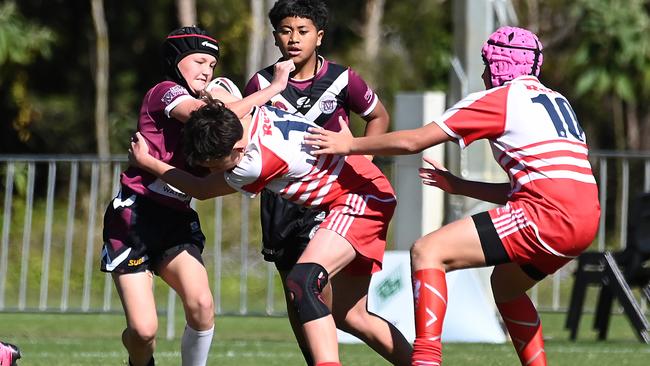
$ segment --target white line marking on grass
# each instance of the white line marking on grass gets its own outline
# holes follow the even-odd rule
[[[291,359],[295,358],[294,355],[257,351],[248,351],[244,352],[229,350],[222,352],[211,352],[211,357],[234,358],[244,357],[247,358],[270,358]],[[126,352],[117,352],[113,351],[109,352],[92,351],[88,352],[64,352],[74,358],[115,358],[125,356]],[[60,356],[61,353],[53,352],[30,352],[28,353],[23,353],[23,358],[42,358]],[[174,352],[155,352],[155,357],[167,358],[180,357],[181,353],[176,351]]]
[[[619,354],[642,353],[650,353],[650,349],[646,348],[630,349],[626,349],[603,347],[599,346],[598,348],[592,349],[588,349],[588,353],[615,353]],[[576,353],[585,352],[587,348],[581,347],[569,347],[565,346],[555,347],[546,347],[552,353]]]

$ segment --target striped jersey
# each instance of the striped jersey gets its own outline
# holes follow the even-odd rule
[[[546,87],[534,76],[522,76],[502,86],[471,94],[446,111],[437,123],[445,132],[457,140],[462,148],[479,139],[488,139],[495,159],[508,175],[511,185],[510,200],[523,199],[541,201],[563,211],[598,206],[597,187],[588,158],[588,149],[585,135],[569,102],[561,94]]]
[[[320,57],[322,65],[314,77],[302,80],[291,78],[283,92],[273,97],[267,104],[307,119],[328,130],[340,131],[338,117],[342,117],[349,122],[350,110],[363,118],[372,112],[378,103],[378,97],[360,76],[350,68],[329,61]],[[249,81],[244,90],[244,95],[249,95],[270,85],[273,78],[274,65],[271,65],[255,74]]]
[[[363,193],[366,185],[383,188],[388,197],[394,194],[386,178],[370,160],[362,156],[321,155],[317,157],[310,154],[312,147],[302,143],[309,127],[318,127],[313,122],[271,106],[255,107],[248,133],[249,140],[244,156],[235,168],[225,173],[225,178],[229,185],[252,198],[264,188],[276,193],[284,198],[305,206],[326,206],[339,197],[348,193]]]

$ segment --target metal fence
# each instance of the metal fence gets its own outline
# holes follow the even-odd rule
[[[101,244],[102,215],[106,206],[119,187],[119,174],[127,164],[124,155],[102,160],[92,156],[0,156],[0,183],[3,190],[2,225],[0,244],[0,311],[107,312],[121,310],[110,276],[98,271]],[[259,202],[237,195],[194,203],[194,207],[198,210],[207,239],[204,255],[212,284],[217,314],[257,314],[280,315],[285,313],[282,289],[273,266],[263,261],[260,254]],[[639,153],[595,151],[590,157],[599,186],[602,211],[599,233],[592,246],[593,250],[625,248],[627,219],[628,205],[637,193],[650,190],[650,152]],[[570,264],[532,290],[533,301],[543,310],[564,310],[568,304],[573,268]],[[156,280],[155,290],[160,309],[172,316],[175,308],[175,293]]]

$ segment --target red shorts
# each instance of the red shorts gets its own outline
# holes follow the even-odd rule
[[[388,227],[397,203],[394,195],[390,193],[377,191],[372,193],[349,193],[338,198],[330,204],[328,215],[318,228],[331,230],[342,236],[353,246],[357,253],[356,258],[343,269],[349,273],[355,275],[371,274],[381,270],[383,258],[385,250]]]
[[[536,269],[546,274],[552,274],[589,247],[595,237],[597,231],[600,211],[594,212],[564,212],[525,201],[513,201],[504,206],[488,211],[497,234],[510,260],[521,265],[531,265]]]

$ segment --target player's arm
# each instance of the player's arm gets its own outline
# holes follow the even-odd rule
[[[382,102],[378,101],[375,107],[372,112],[365,116],[364,119],[366,122],[366,126],[364,136],[374,136],[386,133],[388,130],[390,119],[389,115]],[[371,161],[373,157],[371,154],[367,156]]]
[[[348,155],[406,155],[418,153],[428,148],[453,139],[435,123],[431,123],[416,129],[395,131],[384,134],[360,137],[354,138],[345,122],[340,117],[339,121],[341,128],[341,132],[335,132],[313,127],[309,128],[310,134],[305,136],[305,144],[314,146],[318,148],[311,153],[315,155],[327,154]]]
[[[170,116],[183,123],[187,122],[192,112],[206,104],[202,99],[194,98],[185,98],[169,112]],[[208,92],[213,98],[221,100],[224,104],[229,105],[242,101],[243,100],[233,95],[223,88],[217,87],[212,87]]]
[[[432,166],[429,168],[419,168],[419,174],[423,184],[437,187],[448,193],[453,194],[461,195],[485,201],[503,205],[507,202],[508,196],[511,188],[509,183],[490,183],[466,180],[452,174],[441,164],[435,160],[425,156],[423,160]]]
[[[238,118],[242,118],[251,111],[252,107],[263,105],[276,95],[282,92],[286,87],[290,73],[296,68],[292,60],[277,62],[274,67],[274,77],[270,85],[249,95],[241,100],[230,103],[226,103],[226,106],[236,114]]]
[[[236,192],[236,190],[229,186],[224,177],[224,172],[214,172],[204,177],[197,177],[185,171],[172,166],[149,155],[148,150],[148,146],[143,136],[138,132],[132,142],[129,151],[129,160],[131,164],[137,166],[146,170],[173,186],[196,199],[203,200],[215,197],[222,196]]]
[[[234,96],[221,88],[214,88],[208,92],[215,98],[219,99],[241,119],[255,106],[263,105],[274,96],[282,92],[286,87],[290,73],[296,68],[292,60],[275,63],[274,70],[274,77],[270,85],[242,99],[234,97]],[[189,98],[180,103],[170,111],[170,116],[184,123],[189,119],[191,113],[205,104],[201,99]]]
[[[248,104],[257,101],[257,97],[250,100],[242,99],[240,95],[234,95],[223,87],[217,87],[211,82],[205,90],[215,99],[222,101],[225,105],[229,107],[233,106],[243,108],[248,106],[248,112],[254,104]],[[206,104],[202,99],[194,98],[186,98],[170,111],[170,116],[183,123],[187,122],[192,112]],[[269,89],[263,94],[271,93],[274,88],[278,88],[277,84],[276,86],[269,86]],[[218,81],[218,78],[212,81]]]
[[[169,113],[171,117],[183,123],[187,122],[189,118],[191,113],[205,104],[202,100],[194,98],[187,98],[174,107]]]
[[[366,122],[364,136],[374,136],[386,133],[388,130],[390,122],[390,117],[386,109],[376,93],[372,90],[362,77],[352,69],[348,67],[348,90],[345,101],[348,108],[362,117]],[[368,154],[366,157],[372,160],[373,156]]]
[[[381,101],[378,101],[377,104],[371,113],[364,117],[367,123],[366,126],[364,136],[371,136],[383,134],[387,132],[389,127],[390,119],[389,115],[385,107]]]

